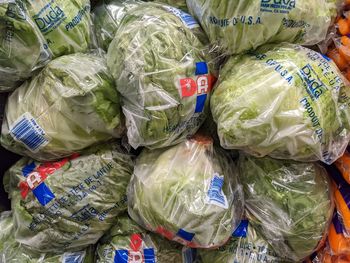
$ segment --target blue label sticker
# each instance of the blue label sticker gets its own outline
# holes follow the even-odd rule
[[[128,250],[116,250],[115,252],[114,263],[128,263]]]
[[[207,193],[207,198],[206,202],[209,204],[212,204],[220,207],[226,209],[228,209],[228,202],[226,197],[222,189],[224,184],[224,177],[219,175],[218,173],[215,173],[210,183],[209,189]]]
[[[36,167],[35,163],[33,162],[27,165],[22,168],[22,173],[24,177],[26,177],[31,173],[33,172]]]
[[[155,252],[153,248],[145,248],[144,251],[144,255],[145,263],[156,263],[155,254]]]
[[[197,101],[195,111],[195,113],[198,113],[203,112],[205,104],[207,98],[207,94],[205,94],[197,96]]]
[[[195,235],[196,234],[192,233],[186,231],[182,229],[179,229],[179,230],[176,235],[181,238],[189,242],[191,242],[193,239]]]
[[[247,237],[248,228],[249,222],[248,220],[242,220],[239,225],[233,233],[232,236],[235,237],[243,237],[243,238]]]
[[[23,144],[26,148],[32,152],[37,152],[41,148],[47,145],[51,139],[47,136],[44,130],[37,122],[29,113],[25,113],[13,123],[10,128],[10,134],[13,138],[15,140]]]
[[[196,70],[195,75],[204,75],[209,73],[208,66],[206,62],[197,62],[196,65]]]
[[[40,203],[41,205],[45,206],[51,201],[55,198],[55,196],[52,192],[46,185],[45,183],[41,183],[34,189],[32,191],[34,195]]]
[[[177,8],[169,6],[163,6],[166,10],[170,12],[176,16],[181,19],[181,20],[187,28],[193,29],[194,28],[199,27],[199,25],[195,19],[189,14]]]

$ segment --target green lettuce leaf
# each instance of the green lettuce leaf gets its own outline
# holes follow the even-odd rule
[[[251,218],[250,222],[258,233],[273,247],[277,254],[298,262],[316,250],[326,232],[333,213],[332,193],[330,183],[324,168],[315,163],[305,163],[283,160],[277,160],[269,158],[256,158],[241,154],[239,164],[240,178],[244,187],[245,199],[245,205]]]
[[[118,250],[122,250],[133,251],[131,245],[133,241],[141,239],[142,243],[135,254],[139,255],[142,254],[143,249],[153,249],[155,256],[155,262],[160,263],[182,263],[182,246],[174,242],[169,241],[155,234],[153,234],[141,228],[125,214],[124,216],[120,216],[116,225],[111,228],[104,237],[102,237],[97,246],[96,253],[98,263],[114,263],[115,255]],[[128,256],[131,261],[132,257]]]
[[[54,160],[71,154],[98,142],[105,141],[113,137],[120,137],[123,130],[123,118],[120,107],[119,95],[109,74],[104,59],[94,55],[77,53],[71,55],[63,56],[52,61],[35,77],[31,81],[27,81],[10,95],[6,106],[5,119],[3,124],[1,142],[4,147],[14,152],[31,157],[38,160]],[[25,120],[34,120],[44,134],[34,136],[38,138],[44,138],[44,142],[33,141],[30,136],[38,129],[31,125],[24,125],[24,132],[18,131],[14,133],[17,122]]]
[[[211,84],[210,71],[211,66],[208,51],[206,36],[192,17],[178,9],[172,7],[154,3],[143,3],[125,15],[112,42],[109,47],[107,55],[107,64],[117,84],[117,88],[122,95],[123,111],[126,117],[127,133],[130,145],[134,147],[143,146],[150,148],[157,148],[172,145],[185,140],[187,136],[194,134],[206,118],[209,104],[209,92]],[[199,72],[196,77],[196,62],[210,69],[205,72]],[[206,96],[208,97],[202,101],[198,102],[199,95]],[[196,110],[198,104],[203,106]],[[187,86],[191,81],[193,85]]]
[[[169,239],[174,240],[191,247],[199,247],[210,248],[220,246],[228,240],[232,232],[240,222],[243,210],[243,195],[241,191],[241,185],[237,182],[236,171],[231,159],[220,149],[214,148],[212,140],[207,138],[194,138],[169,148],[153,150],[144,150],[138,158],[132,178],[128,188],[128,210],[131,217],[142,226],[151,231],[159,233]]]
[[[219,82],[212,95],[211,102],[211,108],[214,120],[218,125],[218,132],[222,147],[229,149],[240,149],[256,156],[269,156],[279,159],[292,159],[300,161],[313,161],[320,160],[329,164],[333,162],[342,155],[348,143],[350,136],[350,91],[349,86],[334,63],[316,52],[300,46],[289,44],[282,44],[274,47],[266,46],[251,54],[230,57],[220,73]]]
[[[7,91],[16,87],[24,80],[28,78],[32,73],[32,72],[41,67],[50,57],[50,51],[44,49],[44,44],[45,40],[37,29],[34,23],[31,19],[25,6],[22,1],[12,0],[0,1],[0,91]]]
[[[234,233],[230,241],[223,246],[216,249],[215,250],[199,249],[197,253],[201,263],[259,263],[263,262],[270,263],[291,263],[293,262],[282,257],[278,257],[272,246],[257,232],[249,222],[249,220],[242,220],[240,225]]]
[[[72,260],[73,258],[75,263],[93,263],[94,256],[94,252],[92,246],[89,246],[87,249],[79,251],[62,253],[61,254],[43,253],[31,251],[29,248],[22,244],[17,242],[14,237],[14,227],[13,220],[11,212],[5,212],[0,215],[0,227],[1,231],[0,238],[0,254],[1,262],[12,263],[65,263],[68,258]]]
[[[192,14],[198,19],[213,45],[217,45],[221,52],[228,54],[236,54],[256,48],[267,43],[279,43],[283,42],[298,43],[305,45],[313,45],[325,39],[328,29],[332,22],[332,18],[336,17],[336,0],[305,0],[301,1],[289,0],[284,1],[268,0],[237,0],[233,1],[213,0],[187,0],[188,7]]]
[[[76,155],[54,162],[38,163],[28,158],[24,158],[17,162],[6,174],[4,180],[5,187],[9,194],[14,218],[14,227],[15,237],[17,241],[29,247],[34,251],[60,253],[64,250],[69,251],[75,251],[96,243],[101,236],[115,223],[119,214],[125,212],[127,207],[126,200],[126,190],[133,168],[133,162],[130,155],[125,153],[123,149],[115,142],[111,142],[87,149],[81,156]]]
[[[33,1],[25,0],[30,16],[43,36],[45,37],[47,45],[54,55],[56,57],[73,53],[84,52],[93,46],[92,23],[90,12],[90,1],[88,0],[37,0]]]
[[[102,0],[93,10],[93,19],[95,32],[98,44],[101,48],[107,51],[109,46],[112,41],[121,22],[121,21],[127,12],[138,5],[142,1],[132,0]]]

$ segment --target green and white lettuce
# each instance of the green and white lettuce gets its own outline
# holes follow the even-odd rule
[[[209,56],[206,36],[197,23],[191,16],[176,8],[155,3],[146,2],[141,4],[126,14],[120,25],[114,38],[109,47],[107,55],[107,64],[116,82],[117,88],[122,95],[123,111],[126,117],[127,133],[130,145],[134,147],[143,146],[150,148],[156,148],[168,146],[184,141],[186,137],[194,134],[206,118],[209,105],[210,88],[212,83],[211,72],[212,65]]]
[[[33,1],[25,0],[30,16],[43,36],[45,37],[47,46],[52,52],[55,57],[86,51],[93,46],[93,41],[92,22],[90,12],[90,0],[37,0]]]
[[[214,250],[202,249],[197,250],[198,258],[199,262],[204,263],[260,263],[264,262],[273,263],[291,263],[293,262],[282,257],[278,257],[273,248],[253,227],[247,219],[241,221],[241,225],[236,229],[231,238],[225,245]]]
[[[43,253],[31,251],[29,248],[22,244],[17,242],[14,237],[14,226],[12,217],[11,212],[3,212],[0,216],[0,227],[1,231],[0,238],[0,261],[6,263],[64,263],[68,262],[81,263],[93,263],[94,257],[94,252],[91,245],[84,250],[72,252],[61,252],[61,254]]]
[[[93,263],[94,256],[94,252],[91,246],[84,250],[73,252],[62,252],[61,254],[43,253],[31,251],[30,249],[22,244],[17,242],[14,237],[14,228],[12,215],[10,211],[0,214],[0,227],[1,231],[0,238],[0,261],[6,263],[64,263],[68,262],[81,263]]]
[[[332,217],[334,208],[332,200],[332,189],[326,172],[324,168],[316,163],[303,163],[284,160],[285,161],[268,158],[256,158],[241,154],[239,162],[239,174],[243,185],[245,196],[245,206],[249,213],[250,223],[254,228],[273,248],[279,257],[285,257],[294,261],[298,262],[314,252],[318,247],[327,232],[330,221]]]
[[[137,0],[102,0],[93,10],[93,19],[95,32],[97,40],[99,47],[107,51],[110,44],[115,36],[117,30],[123,18],[127,12],[133,8],[138,6],[142,2]]]
[[[34,22],[31,19],[23,2],[18,0],[4,0],[0,2],[0,91],[7,91],[17,87],[21,82],[29,77],[32,73],[32,72],[41,67],[47,62],[51,55],[49,51],[44,49],[44,44],[45,40],[37,29]]]
[[[97,242],[108,229],[117,222],[119,214],[126,212],[126,191],[133,169],[133,162],[130,156],[116,142],[111,142],[90,148],[81,155],[76,154],[59,161],[42,163],[36,162],[28,158],[24,158],[17,162],[6,174],[4,178],[4,184],[11,200],[11,204],[14,220],[15,240],[29,247],[34,251],[56,253],[64,251],[77,251]]]
[[[137,159],[134,173],[128,188],[128,210],[131,218],[148,230],[158,233],[167,238],[191,247],[213,248],[224,244],[230,237],[233,231],[240,222],[243,211],[243,197],[241,186],[238,182],[236,170],[232,160],[220,149],[214,148],[213,142],[210,138],[198,136],[177,145],[165,149],[149,150],[145,149]]]
[[[284,42],[297,43],[305,45],[313,45],[325,39],[328,29],[332,22],[332,18],[336,17],[336,0],[272,0],[225,0],[187,0],[188,9],[200,22],[204,30],[207,34],[212,44],[217,46],[222,53],[229,54],[238,54],[258,47],[267,43],[279,43]]]
[[[297,45],[287,44],[282,44],[274,47],[266,46],[253,53],[231,57],[220,72],[219,82],[215,88],[211,100],[211,108],[214,120],[218,125],[218,133],[222,147],[229,149],[240,149],[256,156],[269,156],[279,159],[292,159],[300,161],[313,161],[320,160],[328,164],[332,163],[342,155],[350,139],[350,91],[348,82],[344,79],[334,62],[316,52]]]
[[[52,61],[36,76],[30,81],[26,82],[10,95],[7,102],[1,137],[1,142],[4,147],[19,154],[26,155],[38,160],[55,160],[81,150],[96,143],[108,140],[113,137],[120,137],[123,130],[123,118],[120,105],[120,96],[115,88],[112,78],[109,74],[104,59],[94,55],[77,53],[71,55],[63,56]]]
[[[109,263],[120,262],[115,258],[122,258],[129,262],[137,261],[136,259],[140,257],[148,258],[149,262],[166,263],[179,263],[183,262],[182,255],[182,247],[180,244],[166,240],[158,235],[151,233],[143,229],[130,219],[126,213],[124,216],[120,216],[117,223],[108,231],[106,235],[102,237],[97,246],[96,253],[98,263]]]

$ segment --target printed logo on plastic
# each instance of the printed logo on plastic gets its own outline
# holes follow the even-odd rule
[[[29,191],[32,191],[34,195],[40,203],[40,204],[44,206],[48,204],[51,200],[55,198],[55,195],[45,183],[47,176],[54,173],[55,171],[61,169],[65,165],[71,160],[76,158],[80,155],[75,154],[70,157],[61,160],[56,162],[49,162],[41,164],[38,166],[33,162],[23,167],[22,172],[23,176],[27,179],[24,181],[20,182],[19,186],[23,200],[28,195]]]
[[[186,78],[180,79],[181,92],[182,98],[188,97],[197,96],[195,111],[197,113],[203,112],[206,100],[212,88],[214,81],[214,77],[209,75],[208,67],[206,62],[197,62],[196,65],[196,69],[195,78]]]
[[[114,263],[156,263],[155,251],[154,248],[142,248],[143,242],[142,238],[140,234],[134,234],[131,236],[130,245],[130,249],[128,250],[116,250],[115,252]]]
[[[262,12],[277,13],[288,13],[295,8],[297,0],[261,0],[261,10]]]
[[[210,183],[209,189],[207,193],[207,197],[206,202],[208,204],[212,204],[220,207],[224,209],[228,209],[228,202],[226,197],[222,189],[222,188],[224,184],[224,177],[219,175],[218,173],[215,173]]]
[[[63,10],[56,4],[54,0],[52,0],[44,6],[38,13],[33,16],[33,18],[37,26],[43,34],[47,34],[49,33],[58,27],[66,18],[66,16]]]

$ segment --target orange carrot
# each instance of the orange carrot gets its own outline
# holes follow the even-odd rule
[[[346,35],[350,33],[350,26],[347,19],[343,18],[339,19],[337,23],[339,31],[341,35]]]
[[[349,47],[350,45],[350,38],[347,36],[342,36],[341,39],[341,44]]]
[[[334,224],[331,224],[329,229],[328,238],[328,242],[333,255],[339,255],[343,254],[350,253],[350,239],[346,238],[342,233],[337,233],[335,228]]]
[[[334,194],[335,198],[336,207],[342,218],[344,226],[346,230],[350,230],[350,210],[347,205],[342,196],[339,190],[337,189]]]
[[[350,69],[348,69],[343,73],[345,77],[349,82],[350,80]]]
[[[349,66],[348,63],[344,57],[340,55],[340,54],[337,49],[333,49],[327,53],[327,56],[335,62],[340,70],[343,71]]]
[[[342,45],[339,48],[339,54],[348,62],[350,62],[350,47],[349,47]]]
[[[335,164],[337,168],[342,174],[343,178],[350,184],[350,154],[347,152],[345,152],[343,156],[338,159],[335,163]]]

